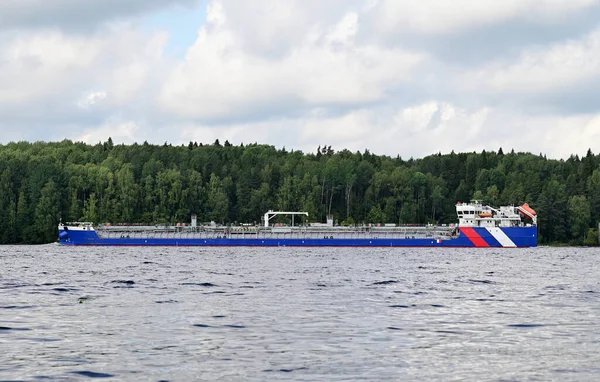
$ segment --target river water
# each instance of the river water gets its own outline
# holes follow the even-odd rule
[[[248,381],[281,380],[308,381],[463,380],[492,381],[600,381],[600,274],[597,249],[567,248],[490,249],[208,248],[144,248],[62,247],[54,244],[42,246],[0,246],[0,380],[77,380],[186,381],[199,380]]]

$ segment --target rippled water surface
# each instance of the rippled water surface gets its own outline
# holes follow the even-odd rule
[[[51,245],[0,247],[0,380],[83,380],[87,379],[147,381],[238,380],[479,380],[574,380],[600,380],[600,275],[597,250],[576,248],[494,249],[453,249],[135,248],[72,248]]]

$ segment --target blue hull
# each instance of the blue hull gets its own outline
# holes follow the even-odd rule
[[[266,239],[257,238],[233,239],[228,238],[208,239],[180,239],[170,238],[154,239],[132,238],[99,238],[95,231],[59,231],[59,243],[65,245],[116,246],[215,246],[280,247],[284,246],[295,247],[497,247],[537,247],[537,227],[531,227],[521,227],[501,228],[504,240],[500,240],[484,228],[479,227],[471,228],[467,231],[461,228],[461,233],[456,238],[444,240],[437,240],[429,238],[412,239],[408,238],[372,239]],[[511,243],[507,245],[506,237]]]

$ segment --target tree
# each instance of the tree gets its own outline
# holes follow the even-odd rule
[[[466,202],[464,201],[469,201],[470,197],[469,187],[466,184],[464,180],[461,180],[459,185],[454,194],[454,202],[459,201]]]
[[[368,221],[375,224],[385,222],[385,216],[379,204],[378,204],[372,208],[369,212],[368,217]]]
[[[431,196],[432,202],[432,209],[431,220],[435,222],[438,220],[436,215],[437,209],[441,206],[444,196],[443,198],[444,193],[443,186],[438,184],[434,186]]]
[[[110,136],[107,141],[107,142],[104,143],[104,149],[105,151],[109,151],[113,149],[114,148],[114,144],[112,139]]]
[[[478,191],[475,191],[472,197],[472,200],[483,201],[484,197],[483,192],[480,190],[476,190]]]
[[[187,176],[187,195],[186,193],[187,198],[186,205],[188,214],[198,214],[202,212],[206,202],[206,190],[203,184],[202,175],[198,172],[192,169]]]
[[[587,182],[587,190],[588,200],[590,205],[591,215],[591,222],[593,227],[597,227],[597,226],[600,221],[600,171],[597,169],[592,172],[592,173]]]
[[[126,164],[116,172],[116,193],[118,196],[118,203],[120,216],[120,220],[124,222],[132,222],[136,205],[136,201],[138,200],[138,186],[135,184],[134,175],[130,164]]]
[[[88,199],[84,203],[83,213],[83,217],[84,221],[88,222],[97,223],[98,221],[98,210],[97,204],[98,202],[96,198],[95,193],[92,193]]]
[[[323,189],[327,191],[326,200],[327,211],[327,215],[331,215],[332,206],[334,197],[338,189],[341,182],[341,178],[339,168],[337,161],[337,157],[331,159],[331,155],[327,154],[328,158],[324,169],[323,184]]]
[[[17,206],[13,198],[9,205],[8,226],[8,230],[4,235],[7,243],[15,243],[17,235],[16,218],[16,210]]]
[[[417,171],[418,172],[414,172],[411,178],[411,185],[412,185],[417,208],[417,221],[414,223],[421,223],[425,221],[424,217],[426,216],[425,206],[427,197],[427,192],[428,180],[426,176],[422,173]]]
[[[29,212],[27,200],[24,187],[23,186],[19,194],[16,213],[16,237],[15,242],[20,243],[28,241],[29,225]]]
[[[568,205],[568,217],[571,234],[574,240],[580,243],[585,240],[585,235],[589,227],[590,219],[590,206],[585,196],[577,195],[569,198]]]
[[[599,241],[598,230],[594,228],[589,228],[584,240],[583,244],[587,246],[597,246],[599,245]]]
[[[13,181],[12,178],[12,172],[7,167],[0,175],[0,243],[5,244],[11,242],[11,237],[14,231],[14,222],[11,221],[11,211],[13,207],[12,186]]]
[[[342,173],[341,175],[344,186],[344,190],[346,207],[346,219],[350,218],[350,207],[351,195],[352,189],[357,179],[357,176],[353,170],[354,166],[352,162],[348,159],[341,161],[341,169]]]
[[[499,191],[497,186],[496,185],[492,185],[486,189],[486,194],[484,199],[489,203],[493,205],[497,205],[499,196]]]
[[[259,188],[259,189],[252,191],[249,204],[252,212],[253,220],[257,219],[270,209],[272,209],[272,203],[270,197],[269,183],[263,182]]]
[[[36,207],[35,220],[35,225],[37,236],[32,240],[37,243],[42,243],[54,241],[58,236],[58,224],[60,219],[59,200],[58,191],[55,183],[51,178],[46,184],[41,191],[41,196]]]
[[[288,211],[292,210],[292,203],[295,198],[294,188],[291,176],[285,176],[283,183],[280,187],[278,193],[277,201],[278,209],[281,211]]]
[[[417,214],[417,210],[415,201],[411,198],[405,201],[402,205],[400,211],[400,224],[413,224],[417,220],[416,216]]]
[[[323,221],[328,213],[345,222],[366,222],[372,219],[378,222],[412,224],[429,222],[456,223],[455,203],[477,197],[493,205],[519,204],[527,202],[538,211],[540,242],[590,242],[595,240],[589,229],[596,229],[600,219],[600,157],[589,150],[582,159],[575,155],[566,160],[555,160],[529,153],[497,152],[435,154],[419,159],[404,160],[399,156],[376,155],[365,149],[363,153],[346,150],[335,151],[322,143],[315,154],[253,143],[235,146],[226,141],[223,146],[215,139],[215,144],[155,145],[145,142],[141,145],[115,145],[110,140],[93,145],[66,140],[59,142],[12,142],[0,146],[0,243],[55,241],[55,233],[40,236],[40,232],[55,231],[55,226],[37,219],[54,207],[65,221],[83,219],[94,222],[135,223],[177,222],[189,219],[190,213],[195,213],[203,220],[252,222],[258,220],[266,210],[274,208],[307,211],[312,221]],[[584,202],[580,198],[585,197],[591,213],[586,227]]]
[[[208,211],[207,215],[210,220],[217,222],[224,222],[227,220],[229,209],[229,201],[225,192],[220,178],[213,173],[210,178],[208,197]]]
[[[564,242],[566,239],[566,219],[567,211],[566,187],[554,178],[547,183],[538,200],[538,221],[540,228],[540,235],[548,242]]]

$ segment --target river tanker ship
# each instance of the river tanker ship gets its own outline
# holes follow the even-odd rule
[[[474,201],[470,203],[456,203],[457,224],[417,226],[407,225],[372,224],[349,227],[333,225],[333,219],[329,218],[327,223],[307,223],[295,225],[294,218],[298,216],[309,216],[307,212],[292,212],[270,211],[265,214],[261,225],[220,225],[213,223],[198,225],[193,214],[191,224],[161,225],[144,226],[138,225],[102,225],[96,226],[88,222],[59,224],[59,243],[63,245],[112,246],[259,246],[322,247],[531,247],[537,246],[537,216],[535,211],[526,204],[519,206],[503,206],[496,208]],[[291,215],[291,225],[271,224],[272,218],[283,215]]]

